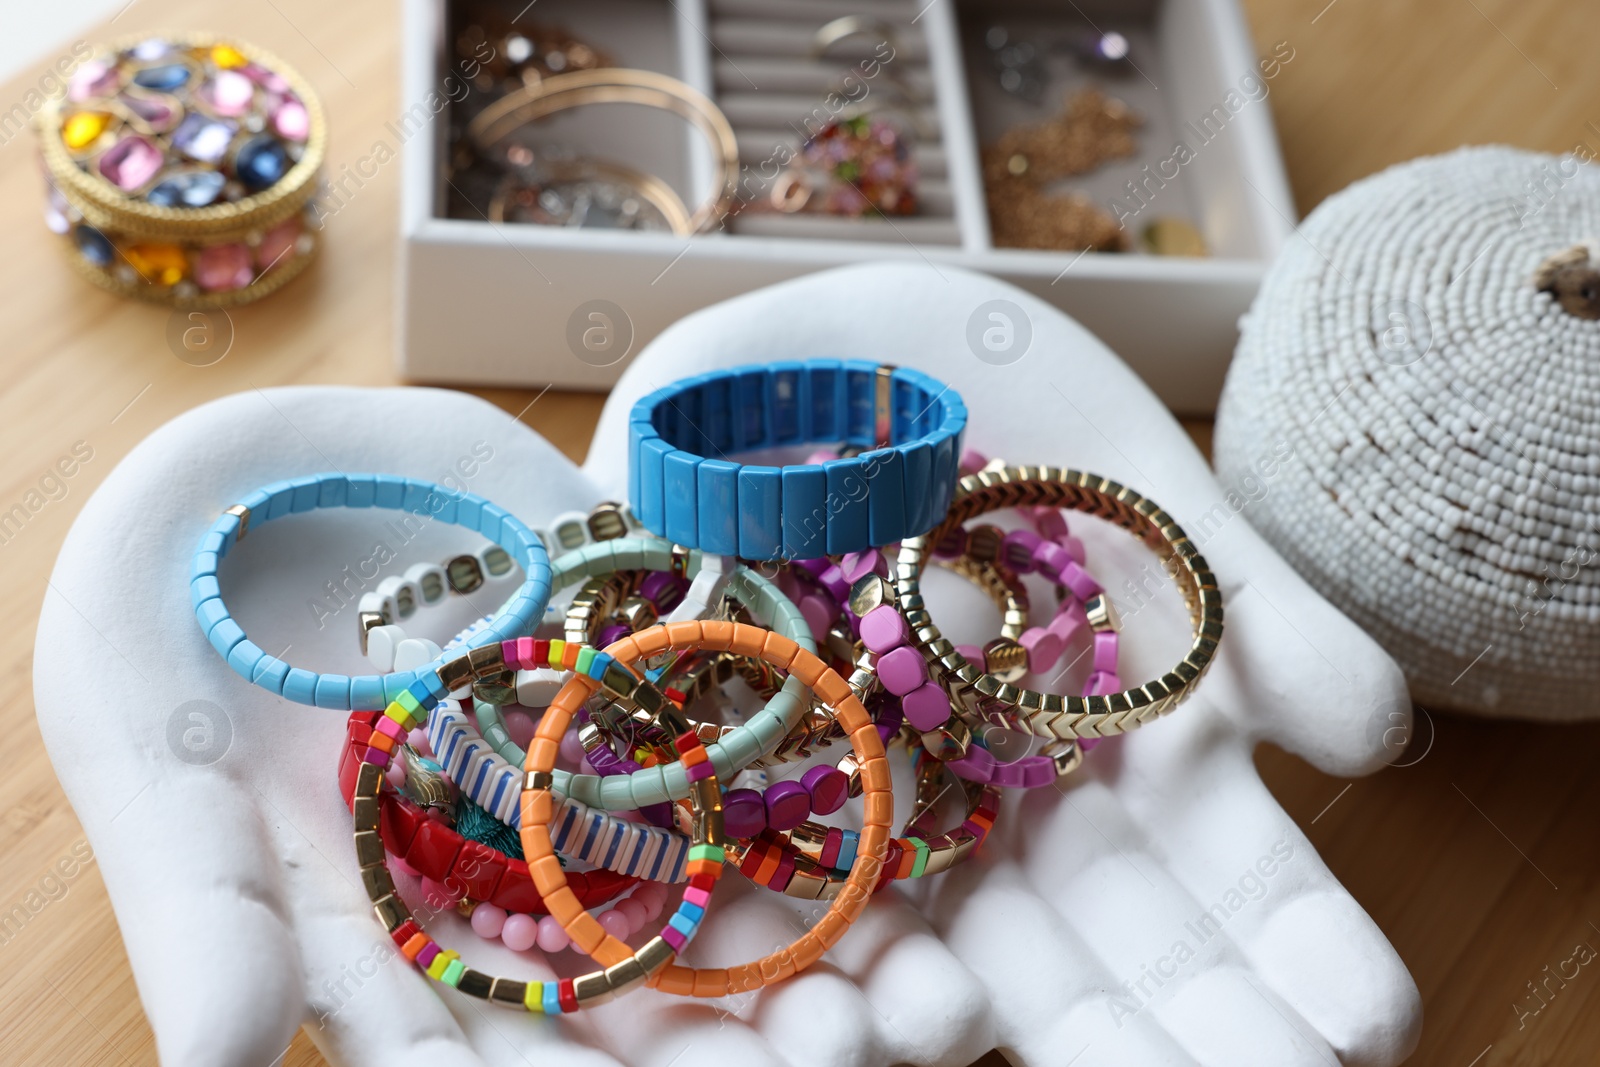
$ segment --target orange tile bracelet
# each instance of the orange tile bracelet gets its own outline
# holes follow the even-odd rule
[[[758,659],[799,679],[834,711],[859,760],[863,794],[863,817],[857,855],[848,876],[826,914],[790,945],[756,961],[727,968],[694,968],[672,963],[654,975],[649,984],[673,994],[711,998],[756,990],[805,969],[822,957],[861,913],[880,878],[889,842],[893,802],[888,762],[881,739],[868,712],[836,671],[789,639],[750,624],[721,621],[693,621],[659,625],[615,642],[604,651],[628,669],[639,660],[670,650],[726,651]],[[602,686],[599,680],[576,673],[545,712],[526,754],[521,836],[530,871],[549,912],[563,925],[573,944],[606,968],[633,956],[635,950],[609,933],[587,912],[569,886],[547,832],[553,805],[550,780],[560,741],[578,708]]]

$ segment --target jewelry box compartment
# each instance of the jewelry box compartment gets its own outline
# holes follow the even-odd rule
[[[671,323],[698,308],[811,271],[881,258],[927,264],[931,285],[944,264],[995,274],[1062,308],[1107,343],[1177,412],[1213,411],[1238,330],[1267,264],[1294,229],[1294,211],[1271,123],[1267,66],[1280,73],[1288,46],[1252,46],[1236,0],[934,0],[543,0],[527,17],[602,51],[615,65],[668,74],[711,98],[728,118],[739,157],[742,207],[709,234],[680,234],[490,221],[484,189],[466,190],[453,155],[462,116],[449,109],[404,147],[399,371],[413,381],[606,388],[638,349]],[[1090,252],[997,247],[986,201],[983,151],[1019,124],[1050,121],[1068,93],[1089,80],[1141,116],[1133,153],[1047,187],[1083,191],[1108,216],[1123,202],[1128,251]],[[769,177],[836,113],[842,91],[829,69],[854,71],[878,110],[915,129],[908,157],[915,163],[916,214],[867,217],[773,210]],[[681,117],[631,106],[578,108],[543,120],[552,137],[663,183],[691,210],[709,199],[721,174],[711,140]],[[403,107],[462,82],[459,0],[405,0]],[[1007,91],[990,32],[998,27],[1044,56],[1045,84],[1037,102]],[[1124,34],[1138,69],[1084,75],[1064,51],[1080,32]],[[1209,256],[1149,255],[1138,240],[1145,224],[1160,217],[1198,230]],[[894,55],[868,78],[856,64],[874,42],[889,42]],[[817,55],[819,29],[839,37]]]
[[[713,179],[710,158],[685,122],[655,108],[621,102],[562,108],[533,122],[519,122],[515,113],[487,128],[510,131],[496,138],[493,153],[478,147],[491,105],[528,80],[600,67],[653,72],[683,81],[700,80],[694,69],[703,57],[684,55],[672,7],[661,0],[542,0],[534,7],[521,0],[448,0],[442,6],[444,53],[439,59],[441,80],[455,74],[458,85],[435,126],[434,210],[437,216],[470,222],[527,223],[529,214],[548,220],[547,206],[536,197],[521,205],[505,191],[531,184],[515,181],[518,150],[545,168],[578,167],[586,160],[606,161],[617,185],[645,191],[645,205],[670,202],[674,222],[683,203],[693,203]],[[586,205],[580,192],[554,208],[559,213],[616,205]],[[541,33],[518,32],[534,25]]]
[[[947,57],[934,47],[910,0],[707,0],[707,36],[713,51],[710,93],[733,127],[739,148],[739,174],[729,232],[746,236],[960,247],[970,220],[960,217],[958,186],[971,179],[951,172],[950,157],[966,158],[966,145],[946,143],[945,97],[938,87]],[[834,198],[822,187],[811,189],[794,174],[814,176],[832,160],[829,148],[844,148],[847,157],[867,145],[874,156],[849,160],[861,173],[850,180],[833,182]],[[851,137],[852,119],[869,125],[868,137]],[[779,207],[803,201],[803,210]],[[817,159],[805,158],[808,144]],[[785,196],[798,187],[801,197]],[[958,93],[947,104],[959,105]]]
[[[1062,163],[1067,175],[1041,184],[1054,203],[1075,192],[1122,237],[1121,255],[1190,255],[1196,241],[1202,256],[1249,261],[1269,258],[1293,222],[1270,188],[1255,189],[1245,150],[1276,151],[1276,146],[1247,143],[1255,129],[1245,129],[1236,146],[1228,128],[1249,108],[1260,108],[1295,51],[1286,42],[1263,48],[1256,63],[1242,62],[1230,83],[1219,84],[1195,57],[1207,32],[1207,5],[1159,0],[1085,0],[1065,6],[1045,0],[956,0],[963,61],[989,205],[991,243],[996,247],[1025,247],[1005,240],[995,215],[1010,206],[990,188],[1012,180],[1011,170],[1029,173],[1030,142]],[[1114,135],[1088,121],[1070,122],[1062,116],[1071,102],[1102,120],[1099,126],[1128,125],[1129,153],[1120,157],[1108,150]]]

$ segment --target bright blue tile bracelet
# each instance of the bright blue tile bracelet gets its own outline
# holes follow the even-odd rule
[[[543,615],[551,594],[552,573],[546,549],[537,534],[505,510],[474,494],[450,490],[435,483],[386,475],[325,473],[269,484],[225,511],[202,538],[191,567],[191,597],[202,632],[235,672],[255,684],[298,703],[340,709],[382,709],[421,677],[435,670],[443,659],[411,671],[353,677],[302,670],[270,655],[248,639],[224,606],[217,578],[218,563],[252,528],[282,516],[324,508],[383,508],[403,511],[477,532],[506,550],[522,568],[526,579],[513,598],[469,643],[475,646],[531,634]]]
[[[754,365],[707,373],[669,385],[637,401],[630,418],[630,503],[643,527],[677,544],[752,560],[805,559],[862,550],[926,533],[945,515],[954,493],[967,409],[954,391],[922,372],[863,361],[822,360]],[[743,465],[726,458],[734,452],[825,442],[865,449],[860,454],[819,464],[776,466]]]

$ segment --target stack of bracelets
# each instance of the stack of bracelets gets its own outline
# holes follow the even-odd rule
[[[389,475],[320,474],[269,485],[225,510],[202,540],[190,576],[195,615],[210,642],[236,673],[290,701],[351,711],[336,778],[352,817],[356,858],[374,913],[401,953],[430,977],[472,996],[537,1013],[570,1013],[645,984],[679,996],[714,997],[757,989],[815,963],[888,882],[942,873],[978,850],[998,815],[1003,791],[1052,785],[1078,767],[1094,744],[1160,717],[1191,694],[1213,658],[1222,630],[1221,596],[1201,554],[1167,513],[1131,489],[1076,470],[1008,465],[963,451],[966,409],[952,391],[917,371],[855,361],[818,361],[737,368],[687,379],[639,400],[630,419],[630,500],[560,517],[542,533],[474,494]],[[487,540],[481,549],[385,578],[359,602],[359,632],[348,636],[376,674],[318,675],[266,654],[232,619],[221,596],[218,567],[263,522],[327,507],[396,509],[463,527]],[[1187,605],[1193,643],[1173,670],[1131,689],[1121,680],[1118,615],[1063,514],[1073,510],[1120,525],[1160,555]],[[704,920],[726,866],[772,891],[829,905],[795,943],[745,965],[695,970],[679,960]],[[487,975],[433,939],[422,920],[445,909],[469,916],[473,931],[519,952],[573,950],[594,959],[597,969],[555,981]],[[950,643],[924,600],[920,580],[929,562],[963,577],[997,605],[1001,634],[981,646]],[[454,637],[415,633],[434,604],[481,593],[502,606]],[[910,814],[894,837],[889,749],[906,752],[916,787]],[[742,465],[725,457],[745,451],[827,446],[789,467]],[[1025,688],[1023,681],[1064,677],[1082,660],[1074,693]],[[1043,625],[1033,621],[1039,593],[1056,601]],[[1007,754],[1019,737],[1039,739],[1024,755]]]

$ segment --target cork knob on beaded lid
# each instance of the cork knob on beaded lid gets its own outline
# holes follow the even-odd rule
[[[1316,588],[1383,644],[1405,670],[1413,698],[1423,706],[1529,719],[1572,720],[1600,716],[1600,406],[1600,222],[1600,171],[1589,165],[1595,154],[1582,146],[1564,158],[1490,146],[1405,163],[1357,183],[1316,208],[1270,271],[1247,317],[1218,414],[1215,442],[1218,473],[1230,493],[1197,523],[1200,544],[1242,513]]]
[[[1582,242],[1547,257],[1535,272],[1533,282],[1537,288],[1551,294],[1564,311],[1583,319],[1600,319],[1600,267],[1597,267],[1595,254],[1600,245],[1591,240]]]
[[[62,236],[68,260],[86,279],[114,292],[186,308],[226,307],[245,303],[276,290],[307,266],[317,247],[315,202],[327,138],[321,106],[309,86],[287,64],[249,45],[205,34],[171,34],[120,41],[95,49],[70,75],[64,97],[50,101],[34,118],[47,180],[46,225]]]

